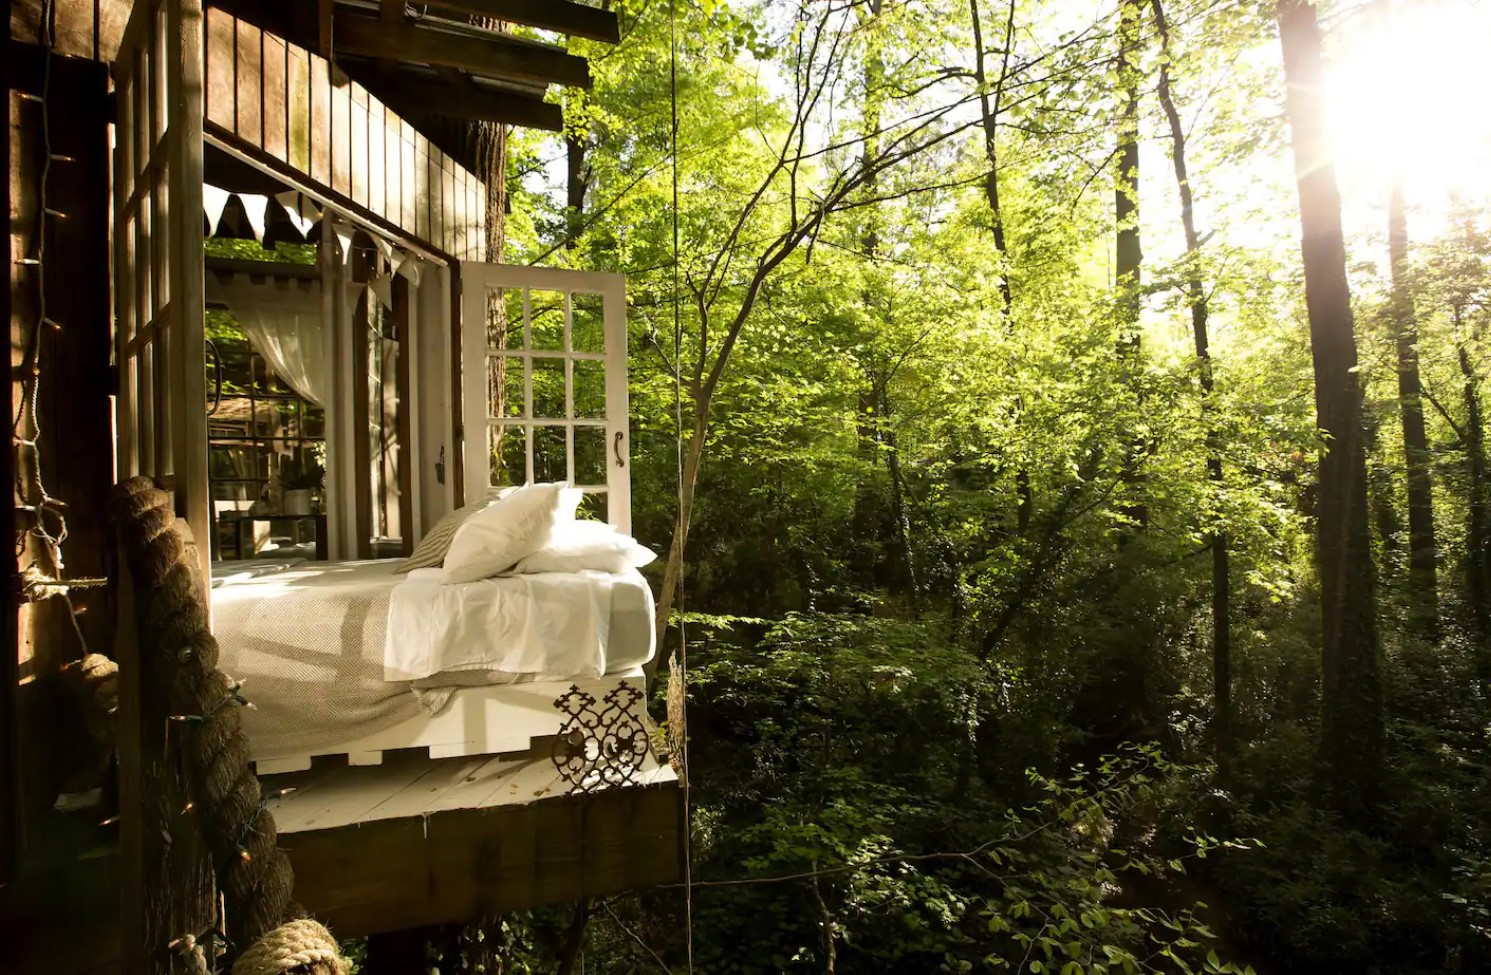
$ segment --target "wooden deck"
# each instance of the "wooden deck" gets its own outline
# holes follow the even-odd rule
[[[681,876],[682,791],[672,770],[649,760],[634,786],[572,796],[542,749],[521,755],[435,760],[392,752],[381,766],[326,766],[264,779],[266,791],[293,787],[295,791],[271,802],[283,847],[290,852],[296,875],[296,899],[341,935],[351,936],[469,918],[678,881]]]

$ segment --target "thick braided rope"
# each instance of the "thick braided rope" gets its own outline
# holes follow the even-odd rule
[[[304,913],[292,902],[293,874],[287,854],[278,848],[275,821],[262,802],[259,782],[249,769],[250,753],[237,708],[222,705],[233,689],[227,677],[216,669],[219,648],[208,628],[205,590],[195,550],[175,520],[170,496],[146,478],[135,477],[115,487],[115,515],[137,595],[141,655],[151,655],[169,677],[168,702],[173,714],[202,717],[181,724],[172,734],[182,751],[198,826],[211,853],[227,909],[228,934],[238,945],[250,945]],[[332,966],[319,966],[319,971],[332,972]]]
[[[338,944],[324,926],[311,919],[301,919],[284,924],[267,933],[237,959],[232,968],[232,975],[282,975],[293,970],[316,965],[336,975],[346,975],[349,966],[341,956]]]

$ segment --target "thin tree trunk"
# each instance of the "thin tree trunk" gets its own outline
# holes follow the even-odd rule
[[[678,508],[672,540],[656,605],[656,629],[658,645],[662,647],[668,624],[682,585],[683,559],[686,548],[696,485],[707,434],[707,402],[695,406],[692,432],[684,450],[682,476],[679,486]]]
[[[910,539],[911,535],[908,511],[905,501],[904,480],[899,456],[898,439],[895,431],[890,426],[891,411],[888,393],[881,392],[881,414],[887,426],[882,434],[888,478],[890,483],[891,513],[896,546],[904,569],[910,610],[913,618],[920,618],[922,609],[920,583]]]
[[[980,95],[981,119],[988,170],[985,179],[985,193],[991,216],[992,236],[1000,262],[1000,288],[1002,319],[1007,329],[1013,329],[1013,301],[1008,246],[1000,199],[997,135],[997,120],[1005,82],[1008,78],[1017,0],[1010,0],[1006,22],[1003,59],[999,79],[990,92],[978,0],[969,0],[975,47],[975,79]],[[1017,532],[1023,536],[1028,532],[1033,504],[1033,495],[1029,471],[1022,466],[1016,472],[1017,509],[1016,514]],[[1016,402],[1015,423],[1019,426],[1023,412],[1023,404]]]
[[[1383,732],[1374,578],[1368,520],[1361,392],[1341,218],[1341,203],[1329,147],[1320,30],[1312,0],[1275,0],[1287,86],[1286,102],[1298,187],[1306,294],[1315,377],[1318,424],[1326,440],[1320,462],[1317,528],[1322,610],[1322,749],[1329,797],[1337,810],[1359,820],[1368,819],[1379,790]]]
[[[1391,315],[1397,351],[1398,398],[1404,442],[1409,530],[1409,563],[1410,619],[1418,630],[1431,638],[1438,632],[1437,557],[1430,464],[1418,362],[1418,335],[1408,273],[1408,241],[1405,204],[1401,175],[1394,180],[1390,196],[1388,237],[1391,269]]]
[[[1118,355],[1136,368],[1141,346],[1139,323],[1141,303],[1142,264],[1139,205],[1140,156],[1139,151],[1139,8],[1135,0],[1124,0],[1120,5],[1119,48],[1116,65],[1120,90],[1120,109],[1118,119],[1117,173],[1115,184],[1115,219],[1116,225],[1115,282],[1118,295]],[[1141,483],[1140,459],[1145,450],[1144,437],[1129,437],[1125,460],[1125,481],[1133,489]],[[1148,522],[1148,511],[1143,502],[1131,496],[1122,506],[1126,517],[1141,528]]]
[[[583,951],[586,931],[591,913],[588,901],[582,900],[575,905],[575,912],[558,953],[559,966],[556,975],[573,975]]]
[[[1174,103],[1170,75],[1170,37],[1162,0],[1151,0],[1151,8],[1161,46],[1161,57],[1157,93],[1171,132],[1173,164],[1180,200],[1187,259],[1186,283],[1202,397],[1202,417],[1206,430],[1208,476],[1220,501],[1224,481],[1220,435],[1217,429],[1213,363],[1209,349],[1208,301],[1199,261],[1200,238],[1196,227],[1193,196],[1188,174],[1184,128]],[[1213,733],[1218,745],[1225,746],[1230,739],[1232,720],[1230,638],[1230,559],[1227,535],[1217,526],[1209,532],[1212,561],[1212,623],[1214,716]]]
[[[1488,494],[1484,417],[1479,392],[1480,381],[1463,329],[1461,309],[1455,308],[1454,315],[1457,338],[1457,360],[1462,379],[1462,395],[1466,412],[1465,447],[1470,484],[1468,492],[1466,573],[1467,593],[1473,620],[1482,643],[1480,671],[1483,682],[1491,681],[1491,499]]]
[[[837,942],[836,923],[822,894],[819,878],[815,876],[812,880],[812,889],[818,910],[819,919],[818,923],[820,939],[824,952],[824,975],[835,975],[837,958]],[[813,869],[817,868],[816,861]]]
[[[567,133],[565,137],[566,153],[566,226],[564,246],[565,250],[574,250],[583,226],[585,205],[590,175],[587,161],[588,145],[583,134]]]

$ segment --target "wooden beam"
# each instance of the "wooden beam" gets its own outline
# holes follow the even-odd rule
[[[485,121],[547,131],[561,131],[563,126],[562,107],[524,94],[503,91],[479,85],[463,74],[446,81],[407,72],[401,72],[382,78],[367,77],[370,90],[404,116],[417,118],[431,113],[463,119]]]
[[[333,24],[333,0],[318,0],[316,15],[316,42],[317,52],[324,58],[329,61],[333,59]]]
[[[6,558],[2,584],[8,596],[4,617],[0,622],[0,891],[15,877],[19,850],[19,837],[15,813],[19,803],[16,772],[18,753],[16,733],[17,672],[19,639],[17,606],[14,594],[20,589],[16,559]],[[0,109],[0,127],[3,131],[4,145],[0,147],[0,161],[6,174],[5,213],[17,213],[12,204],[11,182],[15,175],[11,165],[12,126],[10,84],[7,80],[4,104]],[[0,467],[0,475],[8,485],[15,483],[15,455],[13,449],[5,449]],[[3,513],[5,538],[14,539],[16,523],[14,505],[6,505]],[[8,274],[12,275],[12,233],[8,231],[0,250]],[[5,321],[11,322],[12,285],[8,282],[0,301]],[[10,20],[8,16],[4,39],[8,68],[14,59]],[[13,416],[13,383],[5,381],[5,416]]]
[[[419,816],[363,822],[352,826],[279,834],[296,867],[295,899],[342,936],[354,937],[531,908],[538,905],[614,895],[623,891],[679,882],[682,874],[682,787],[674,784],[606,790],[592,795],[549,798],[523,805],[443,810]]]
[[[207,255],[204,260],[207,272],[220,272],[227,275],[244,275],[256,278],[286,278],[320,282],[320,270],[316,264],[300,264],[278,261],[260,261]]]
[[[614,44],[620,40],[619,20],[615,12],[564,0],[432,0],[432,6],[463,14],[548,30]]]
[[[414,518],[412,430],[411,416],[412,408],[410,372],[410,362],[413,345],[411,339],[412,316],[409,280],[402,275],[395,274],[391,284],[392,309],[397,347],[396,360],[396,384],[398,403],[395,423],[399,457],[397,475],[399,522],[400,554],[407,558],[412,553]]]
[[[588,61],[555,49],[525,43],[497,34],[466,34],[406,24],[391,25],[374,18],[337,10],[334,18],[335,48],[340,53],[459,68],[484,77],[540,84],[558,84],[589,89],[591,85]]]
[[[360,367],[353,383],[352,424],[354,466],[357,472],[353,515],[356,534],[354,558],[372,559],[373,512],[370,489],[366,480],[371,469],[371,446],[368,433],[372,428],[369,384]],[[364,368],[369,361],[369,330],[374,314],[368,289],[362,288],[356,303],[353,319],[352,348],[352,362]],[[354,241],[354,252],[349,261],[355,267],[357,246]],[[369,278],[365,272],[358,280],[365,281]]]

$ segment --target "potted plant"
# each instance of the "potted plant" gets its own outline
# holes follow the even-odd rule
[[[283,513],[287,515],[311,515],[313,492],[318,491],[323,487],[324,469],[314,456],[303,451],[297,455],[289,457],[282,463],[279,474],[279,481],[283,496]]]

